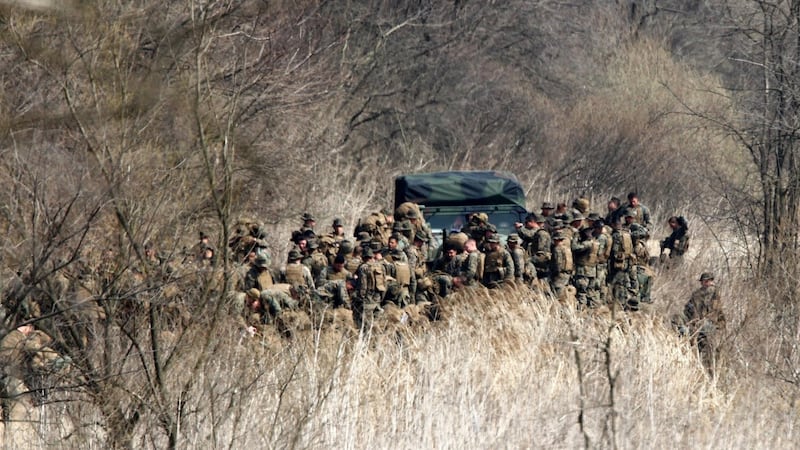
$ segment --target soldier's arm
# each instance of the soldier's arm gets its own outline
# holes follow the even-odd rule
[[[316,284],[314,280],[310,270],[305,270],[304,273],[304,277],[308,286],[309,289],[312,290],[316,289]]]
[[[576,239],[571,242],[571,250],[573,254],[581,254],[587,252],[591,247],[586,244],[590,241],[583,241]]]
[[[515,275],[515,267],[513,259],[508,251],[504,252],[504,262],[503,264],[505,268],[504,275],[504,280],[513,280]]]
[[[648,230],[652,229],[652,225],[649,208],[645,207],[647,206],[642,206],[642,214],[643,226]]]
[[[520,238],[525,242],[529,242],[534,240],[534,237],[536,233],[536,230],[533,230],[522,227],[517,230],[517,233]]]

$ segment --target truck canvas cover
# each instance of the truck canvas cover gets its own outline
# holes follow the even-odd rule
[[[450,206],[515,205],[525,210],[525,195],[515,175],[506,172],[484,171],[450,171],[430,173],[401,175],[395,179],[395,206],[410,201],[429,207]]]

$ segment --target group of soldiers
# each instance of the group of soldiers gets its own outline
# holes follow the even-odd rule
[[[237,224],[227,245],[238,265],[234,307],[243,310],[243,325],[252,335],[277,322],[287,310],[350,308],[357,329],[370,329],[373,319],[391,304],[400,309],[413,305],[436,320],[440,301],[457,291],[482,286],[493,289],[509,285],[524,286],[586,309],[607,305],[633,311],[650,300],[653,271],[649,265],[660,258],[651,258],[647,245],[652,226],[649,209],[640,203],[636,193],[630,193],[625,204],[618,198],[609,199],[605,216],[591,212],[588,199],[578,198],[571,205],[543,203],[540,212],[530,212],[504,240],[485,212],[472,213],[463,229],[434,234],[416,203],[404,203],[395,210],[375,212],[357,222],[352,238],[346,234],[343,220],[335,219],[328,230],[318,231],[314,216],[303,213],[302,226],[291,234],[291,247],[285,260],[274,264],[267,245],[265,225],[255,220],[243,220]],[[176,258],[164,258],[153,245],[142,245],[142,263],[129,268],[114,263],[115,255],[111,250],[98,256],[95,266],[76,264],[74,274],[57,272],[55,291],[36,297],[22,278],[17,289],[12,285],[4,291],[2,312],[6,323],[26,323],[0,337],[0,362],[7,370],[0,371],[0,397],[9,399],[32,383],[10,368],[36,365],[60,370],[68,360],[49,349],[49,337],[28,324],[60,307],[43,305],[36,298],[71,298],[81,305],[93,305],[98,292],[116,292],[117,298],[143,289],[124,287],[128,284],[145,283],[163,293],[162,315],[180,320],[187,312],[181,310],[180,288],[174,289],[170,280],[215,279],[220,272],[216,250],[205,233],[200,233],[199,241]],[[712,336],[724,318],[711,273],[701,276],[701,287],[673,323],[682,334],[693,335],[699,347],[711,348]],[[662,263],[677,264],[690,246],[688,227],[684,217],[670,217],[671,234],[660,242]],[[79,313],[104,318],[103,308],[96,307]],[[31,292],[30,298],[14,307],[17,292]],[[209,283],[210,288],[222,291],[222,283]],[[6,416],[14,409],[11,404],[2,407]],[[19,361],[26,354],[27,366]]]
[[[574,298],[579,308],[593,308],[606,304],[637,311],[642,303],[652,302],[650,294],[654,272],[647,244],[652,227],[649,209],[640,203],[638,194],[631,192],[625,204],[616,197],[609,199],[605,216],[590,211],[590,202],[580,197],[570,205],[544,202],[540,212],[529,213],[504,242],[485,212],[472,213],[461,230],[445,230],[440,246],[434,246],[434,236],[417,203],[404,203],[394,211],[385,210],[373,213],[356,224],[353,238],[347,238],[342,219],[335,219],[327,232],[318,232],[313,214],[303,214],[301,227],[292,233],[292,247],[282,268],[274,273],[260,227],[243,227],[237,231],[229,244],[235,253],[249,261],[240,286],[248,314],[261,323],[267,323],[283,310],[312,302],[351,308],[356,326],[363,327],[390,302],[400,308],[411,304],[436,305],[438,301],[457,290],[481,284],[491,289],[509,284],[523,285],[563,300]],[[673,263],[679,261],[688,249],[689,235],[686,221],[681,217],[669,218],[672,234],[661,242],[661,261]]]

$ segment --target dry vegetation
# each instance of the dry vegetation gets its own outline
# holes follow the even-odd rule
[[[46,402],[31,411],[33,421],[0,427],[0,440],[6,447],[101,448],[520,448],[543,447],[632,448],[643,447],[794,448],[800,384],[797,242],[798,174],[795,99],[796,21],[778,38],[778,17],[800,17],[796,2],[774,2],[792,14],[770,16],[784,60],[757,49],[771,3],[753,0],[715,2],[651,1],[361,2],[244,2],[80,2],[50,11],[0,3],[0,183],[0,265],[4,291],[45,302],[47,317],[35,323],[55,338],[54,348],[72,359],[71,369],[53,376]],[[463,292],[450,301],[446,320],[400,325],[390,317],[367,342],[336,320],[253,339],[244,337],[229,295],[234,268],[219,244],[225,264],[212,276],[144,269],[143,245],[155,241],[165,256],[178,258],[202,228],[223,244],[238,217],[257,217],[269,224],[272,260],[281,261],[301,211],[313,211],[323,226],[338,215],[351,225],[366,212],[389,205],[393,176],[399,173],[451,169],[495,169],[515,172],[526,186],[530,206],[587,195],[599,211],[608,197],[636,189],[661,225],[675,212],[688,217],[693,234],[693,252],[680,269],[658,275],[652,308],[637,315],[586,314],[523,290]],[[688,342],[677,338],[668,325],[706,269],[717,272],[729,321],[719,368],[711,377]],[[104,283],[84,283],[79,269],[97,266],[112,254]],[[763,80],[777,78],[784,95],[765,99]],[[736,61],[787,62],[769,73]],[[2,317],[4,332],[20,323],[19,315]],[[87,298],[98,301],[103,313],[84,309]]]

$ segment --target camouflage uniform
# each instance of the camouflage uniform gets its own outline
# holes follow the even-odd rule
[[[383,262],[375,259],[371,248],[368,247],[364,249],[364,261],[358,269],[357,274],[357,283],[352,301],[353,316],[357,327],[360,329],[370,329],[374,316],[382,311],[381,305],[387,289],[387,277],[386,268]]]
[[[317,301],[328,303],[334,308],[338,308],[342,307],[346,308],[350,307],[350,298],[347,287],[347,282],[353,282],[352,276],[347,279],[341,279],[329,281],[326,281],[317,288],[314,293]]]
[[[610,294],[617,303],[625,309],[638,310],[639,306],[638,287],[636,284],[636,276],[632,271],[636,269],[631,260],[633,249],[633,242],[629,231],[620,227],[618,221],[611,235],[611,250],[609,258],[609,284]]]
[[[499,246],[499,239],[496,235],[487,239],[487,243],[494,247],[490,251],[486,253],[484,265],[484,270],[482,282],[486,287],[496,287],[508,281],[513,281],[514,277],[514,263],[512,258],[508,251]]]
[[[272,292],[268,290],[261,291],[258,289],[254,288],[249,290],[245,293],[243,318],[245,326],[254,328],[257,332],[261,332],[265,325],[271,324],[274,318],[278,316],[282,310],[281,303]]]
[[[520,239],[516,236],[513,235],[508,237],[506,250],[508,251],[512,258],[514,266],[514,277],[517,282],[522,282],[525,277],[527,262],[527,258],[525,250],[518,245]]]
[[[625,214],[630,214],[634,217],[633,223],[641,225],[648,229],[652,228],[652,224],[649,209],[645,206],[640,204],[636,206],[628,205],[624,208]]]
[[[540,280],[549,280],[550,275],[552,240],[550,234],[542,225],[545,218],[540,215],[534,215],[533,219],[540,227],[532,228],[525,227],[518,230],[518,233],[523,240],[525,248],[529,256],[529,261],[534,267],[536,278]]]
[[[553,237],[551,268],[550,269],[550,286],[553,293],[557,298],[563,298],[566,294],[565,289],[569,286],[571,277],[574,272],[574,265],[572,257],[571,242],[567,240],[565,230],[558,230]]]
[[[410,247],[410,251],[414,256],[413,261],[414,285],[413,297],[418,301],[425,301],[424,296],[417,295],[419,290],[418,283],[425,277],[428,271],[427,264],[427,247],[428,237],[422,232],[417,232],[415,235],[414,244]],[[409,255],[409,262],[413,259]]]
[[[632,263],[635,264],[635,273],[638,289],[639,301],[645,303],[651,303],[651,286],[654,273],[649,266],[650,255],[646,245],[646,241],[649,236],[649,231],[643,226],[635,223],[630,226],[631,235],[633,243],[633,254]]]
[[[257,256],[244,277],[241,289],[243,291],[254,288],[258,289],[260,291],[271,287],[274,283],[272,275],[269,269],[269,259],[264,254]]]
[[[447,250],[432,263],[431,273],[425,278],[428,278],[424,284],[429,287],[429,291],[432,290],[435,295],[441,297],[446,297],[452,292],[453,286],[453,279],[461,275],[461,269],[463,254],[455,253],[451,259],[448,254],[455,250]]]
[[[726,319],[722,309],[721,300],[715,285],[713,284],[714,278],[711,273],[703,273],[700,278],[702,286],[693,292],[689,300],[684,307],[683,315],[673,319],[673,323],[678,327],[682,334],[687,334],[693,337],[706,367],[712,369],[717,356],[718,348],[717,335],[719,330],[724,330],[726,326]]]
[[[595,307],[600,305],[600,288],[597,278],[597,269],[599,250],[599,244],[596,239],[592,236],[592,228],[587,226],[580,231],[580,237],[571,244],[575,268],[575,274],[573,278],[573,284],[577,291],[577,298],[579,305],[583,305],[589,307]]]
[[[413,277],[412,270],[406,254],[397,248],[385,252],[384,260],[387,264],[387,270],[393,279],[388,282],[387,287],[387,292],[384,298],[384,302],[392,302],[401,307],[408,305],[412,297],[410,288]]]
[[[355,273],[362,262],[361,258],[355,255],[354,252],[356,248],[355,244],[349,240],[345,240],[340,243],[339,250],[338,254],[343,256],[345,259],[345,269],[352,273]]]
[[[315,289],[315,282],[310,269],[305,265],[300,263],[300,258],[303,256],[296,250],[294,249],[289,252],[289,262],[281,272],[283,282],[287,283],[293,286],[302,286],[310,290]]]
[[[336,266],[337,263],[335,259],[334,264],[328,267],[325,272],[325,276],[323,281],[338,281],[345,280],[352,277],[352,273],[345,267],[343,265],[339,271]],[[344,264],[344,256],[341,259],[341,264]],[[315,283],[321,285],[325,283]]]
[[[594,231],[595,239],[598,244],[598,258],[596,268],[597,276],[596,280],[598,285],[600,302],[604,304],[608,302],[608,285],[607,287],[608,264],[612,247],[612,240],[609,232],[606,232],[606,227],[600,222],[594,223]]]
[[[479,269],[481,253],[477,250],[469,252],[465,250],[461,257],[461,265],[458,276],[462,281],[464,285],[469,286],[475,285],[478,281],[479,273],[478,274]]]

